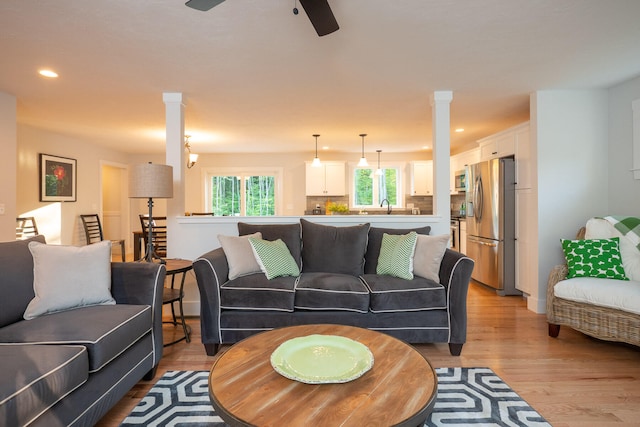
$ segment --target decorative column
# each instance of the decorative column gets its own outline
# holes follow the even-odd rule
[[[453,96],[451,91],[435,91],[431,97],[432,115],[432,121],[434,184],[433,214],[442,217],[448,230],[450,218],[450,140],[450,105]]]
[[[173,198],[167,200],[167,258],[175,257],[175,250],[178,244],[171,244],[176,242],[179,236],[175,235],[177,228],[177,222],[176,217],[184,215],[185,207],[185,171],[186,163],[184,149],[184,106],[182,93],[165,92],[163,95],[163,100],[165,104],[166,120],[166,164],[173,167]]]

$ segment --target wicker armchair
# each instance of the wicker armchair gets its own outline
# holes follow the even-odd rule
[[[566,278],[568,270],[567,264],[554,266],[550,273],[547,288],[547,306],[548,332],[550,337],[558,337],[561,325],[568,326],[578,331],[593,337],[604,340],[629,343],[640,347],[640,315],[615,309],[592,305],[593,304],[575,302],[556,297],[554,291],[555,284]],[[583,240],[585,233],[584,226],[578,233],[577,238]]]

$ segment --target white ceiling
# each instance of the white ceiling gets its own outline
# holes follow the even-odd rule
[[[162,92],[182,92],[185,100],[185,122],[194,152],[250,152],[313,151],[313,133],[320,133],[319,143],[337,151],[359,152],[362,133],[367,133],[366,151],[416,151],[431,143],[431,113],[429,97],[436,90],[452,90],[451,125],[466,128],[463,134],[452,133],[452,151],[492,133],[529,119],[529,93],[535,90],[605,88],[640,74],[640,0],[328,0],[341,29],[332,34],[319,38],[301,7],[297,16],[292,13],[295,0],[229,0],[205,13],[186,7],[183,0],[54,0],[2,0],[0,7],[0,91],[17,96],[19,122],[133,153],[163,152],[165,113]],[[49,67],[61,74],[57,80],[46,80],[36,73],[41,67]]]

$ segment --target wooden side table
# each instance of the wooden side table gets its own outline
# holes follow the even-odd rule
[[[323,324],[287,327],[256,334],[232,346],[215,360],[209,376],[209,391],[212,404],[217,414],[230,426],[374,426],[422,426],[434,407],[437,393],[437,376],[428,361],[413,347],[389,335],[366,329],[340,325]],[[307,384],[288,379],[277,373],[270,364],[270,356],[279,345],[289,339],[312,334],[337,335],[353,339],[367,346],[374,355],[374,364],[371,370],[351,382],[335,384]]]
[[[191,261],[180,259],[165,259],[166,276],[171,276],[171,286],[163,288],[163,304],[170,304],[171,306],[173,321],[163,321],[163,323],[171,323],[176,327],[178,323],[174,305],[177,302],[179,306],[179,318],[184,334],[185,335],[171,342],[163,344],[165,347],[179,342],[185,339],[188,344],[190,341],[190,328],[185,321],[183,309],[184,287],[186,273],[192,269],[193,265]],[[175,279],[177,274],[182,274],[179,288],[175,288]]]

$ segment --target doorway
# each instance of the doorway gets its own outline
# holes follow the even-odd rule
[[[113,163],[101,162],[101,213],[103,232],[105,240],[115,240],[124,239],[127,254],[131,254],[131,242],[128,238],[130,229],[129,218],[128,179],[128,170],[127,165]]]

